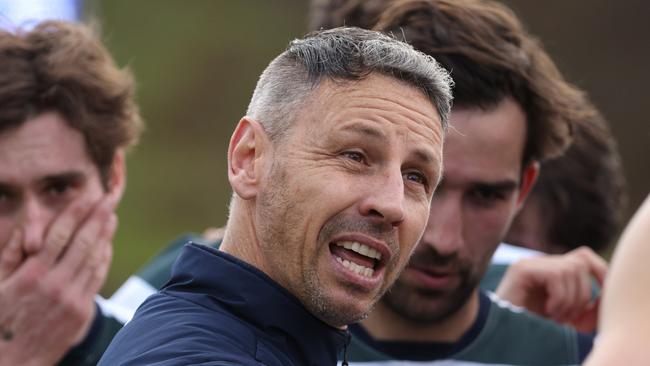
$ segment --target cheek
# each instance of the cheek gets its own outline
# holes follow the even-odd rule
[[[422,237],[428,221],[429,212],[429,208],[428,204],[420,204],[407,211],[407,217],[400,236],[400,255],[403,261],[409,260],[408,259]]]
[[[90,203],[94,203],[99,201],[103,196],[105,192],[98,178],[95,178],[86,183],[80,190],[78,195],[73,200],[83,200]]]
[[[463,246],[460,250],[458,259],[460,267],[472,278],[471,281],[479,281],[487,269],[492,257],[493,253],[504,238],[505,224],[508,217],[498,210],[483,210],[483,211],[465,215],[463,219],[465,223],[463,227]]]
[[[479,282],[486,272],[489,265],[490,265],[492,256],[496,247],[482,247],[480,248],[473,248],[475,249],[472,254],[469,258],[465,258],[464,263],[465,268],[468,274],[472,277],[474,281]]]
[[[494,248],[501,242],[505,235],[513,216],[513,211],[506,206],[497,208],[472,210],[469,215],[465,218],[467,225],[465,225],[465,241],[469,246],[473,243],[477,243],[477,247],[475,251],[488,251]]]
[[[297,184],[292,184],[293,190],[291,194],[292,200],[299,202],[299,204],[305,206],[305,210],[321,220],[328,220],[339,214],[352,208],[356,210],[357,206],[367,194],[363,190],[366,185],[361,182],[357,182],[345,179],[339,175],[335,174],[331,174],[326,176],[320,176],[310,177]]]

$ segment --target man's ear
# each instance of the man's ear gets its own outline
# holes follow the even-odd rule
[[[245,116],[239,122],[231,138],[228,151],[228,179],[235,193],[243,199],[249,199],[253,198],[257,195],[260,181],[265,173],[264,164],[264,158],[268,156],[271,152],[271,144],[264,129],[260,124],[249,117]]]
[[[532,189],[536,181],[540,171],[540,165],[538,161],[533,161],[526,165],[522,174],[517,201],[518,211],[522,207],[524,203],[526,198]]]
[[[108,180],[108,184],[107,188],[109,194],[114,195],[116,199],[115,202],[118,203],[121,199],[125,190],[126,182],[125,154],[123,150],[117,150],[110,169]]]

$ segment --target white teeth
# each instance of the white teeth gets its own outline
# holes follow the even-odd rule
[[[372,277],[373,273],[374,275],[374,270],[371,268],[365,268],[365,273],[363,274],[367,277]]]
[[[374,269],[359,265],[355,263],[341,258],[337,256],[335,256],[336,260],[341,263],[343,264],[343,266],[356,273],[369,278],[374,274]]]
[[[378,251],[366,245],[356,242],[346,241],[341,242],[337,242],[336,245],[341,246],[345,248],[353,251],[365,256],[375,259],[380,260],[381,258],[381,253]]]
[[[375,249],[372,248],[364,244],[358,242],[348,241],[335,242],[336,245],[355,252],[361,255],[374,259],[381,260],[381,253]],[[374,272],[373,268],[366,267],[350,261],[341,258],[336,256],[337,261],[343,264],[343,266],[356,273],[365,277],[369,278],[373,276]]]
[[[359,251],[357,251],[361,254],[365,256],[369,256],[369,255],[371,248],[368,247],[364,245],[365,246],[360,246]],[[373,256],[370,258],[374,258],[374,254]]]

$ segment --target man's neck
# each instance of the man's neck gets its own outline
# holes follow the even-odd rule
[[[476,320],[479,312],[479,301],[478,290],[475,290],[467,301],[458,311],[439,321],[434,323],[417,322],[403,317],[384,304],[381,300],[369,315],[361,324],[368,333],[377,340],[390,341],[429,342],[456,342],[469,330]]]
[[[259,244],[255,229],[254,224],[250,218],[253,217],[253,210],[250,202],[235,199],[231,204],[230,216],[227,223],[223,239],[219,249],[259,269],[269,275],[268,269],[264,266],[263,252]]]

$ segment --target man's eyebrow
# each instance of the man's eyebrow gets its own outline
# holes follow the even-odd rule
[[[356,124],[351,124],[343,127],[343,131],[355,133],[363,135],[374,139],[383,140],[387,140],[386,135],[380,130],[363,124],[355,123]]]
[[[427,149],[416,148],[413,153],[417,159],[422,161],[427,164],[432,162],[436,160],[433,156],[430,151],[426,150]]]
[[[343,131],[348,131],[354,133],[360,134],[366,137],[375,139],[380,140],[388,140],[384,132],[379,129],[374,128],[363,124],[351,124],[343,128]],[[426,149],[420,148],[415,148],[412,154],[417,159],[427,164],[432,162],[436,160],[433,156],[431,152]]]
[[[513,180],[502,180],[504,181],[486,182],[477,182],[473,184],[474,187],[482,189],[487,189],[504,192],[515,190],[518,186],[518,182]]]
[[[83,172],[77,171],[69,171],[71,172],[66,172],[49,175],[42,177],[39,181],[40,183],[47,184],[62,182],[82,182],[86,180],[86,176]]]

